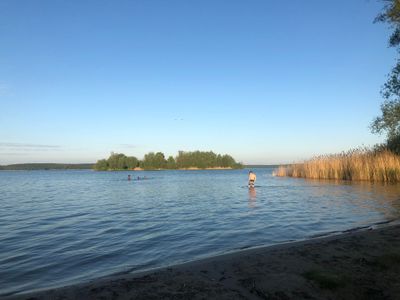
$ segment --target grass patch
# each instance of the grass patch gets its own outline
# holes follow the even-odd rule
[[[346,283],[346,279],[342,276],[335,274],[319,270],[311,270],[302,274],[303,277],[309,280],[316,282],[320,287],[320,288],[325,289],[333,290],[342,287],[344,287]]]
[[[374,262],[374,265],[384,270],[386,270],[396,265],[400,265],[400,254],[394,253],[388,253],[390,254],[385,254],[376,258]]]

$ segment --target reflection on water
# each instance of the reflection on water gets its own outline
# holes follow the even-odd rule
[[[256,191],[255,187],[249,187],[249,193],[248,191],[249,199],[249,207],[255,207],[256,205]]]
[[[144,178],[144,172],[42,171],[0,172],[0,296],[33,289],[70,284],[117,272],[147,269],[199,258],[256,245],[267,245],[304,238],[333,231],[339,231],[398,218],[400,214],[400,185],[359,182],[355,183],[272,177],[272,169],[257,169],[257,186],[251,190],[247,188],[248,170],[190,171],[176,171],[146,172],[146,180],[133,180],[139,176]],[[132,180],[127,180],[128,173],[132,175]]]
[[[363,211],[371,211],[378,212],[382,215],[384,219],[390,219],[400,217],[400,188],[399,184],[374,182],[376,183],[360,181],[358,182],[344,181],[316,180],[308,179],[303,181],[311,188],[309,189],[311,197],[332,199],[332,201],[327,201],[326,203],[328,207],[335,206],[343,206],[343,202],[347,202],[348,204],[355,213]],[[337,201],[337,199],[341,199],[341,201]]]

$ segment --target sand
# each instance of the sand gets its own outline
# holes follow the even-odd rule
[[[181,299],[400,299],[400,224],[349,232],[338,235],[267,247],[257,248],[210,258],[203,260],[137,274],[131,274],[100,279],[88,283],[11,297],[10,299]]]

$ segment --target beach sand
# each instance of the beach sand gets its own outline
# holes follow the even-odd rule
[[[338,235],[279,245],[246,250],[170,267],[137,274],[131,274],[100,279],[88,283],[11,297],[10,299],[175,299],[400,299],[400,224],[349,232]]]

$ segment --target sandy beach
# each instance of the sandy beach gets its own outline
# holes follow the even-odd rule
[[[347,232],[329,237],[315,238],[310,240],[245,250],[202,260],[136,274],[130,274],[105,278],[82,284],[9,297],[8,299],[179,299],[400,299],[400,225],[398,224]]]

